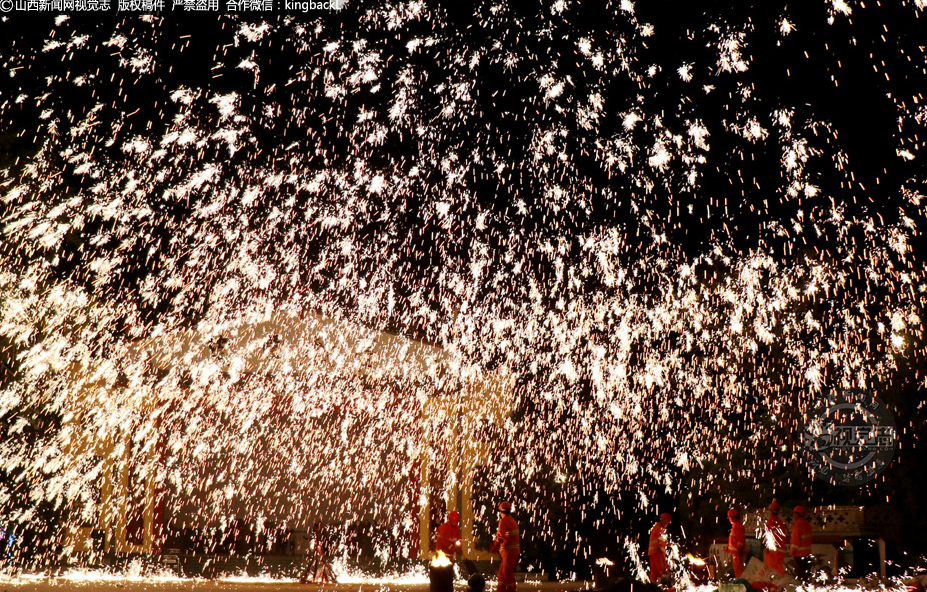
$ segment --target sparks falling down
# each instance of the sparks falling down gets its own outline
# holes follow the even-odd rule
[[[172,528],[249,525],[254,541],[298,524],[375,522],[392,536],[376,551],[380,559],[423,555],[419,515],[447,492],[501,491],[534,481],[594,489],[595,512],[675,493],[721,449],[737,449],[757,461],[724,474],[699,473],[693,492],[798,462],[793,438],[815,396],[830,390],[894,388],[906,380],[927,386],[921,369],[926,288],[923,239],[927,100],[911,81],[924,74],[925,51],[901,33],[925,24],[924,4],[905,0],[890,9],[840,1],[756,16],[740,11],[661,17],[629,1],[592,8],[564,1],[524,11],[504,2],[448,10],[430,2],[391,3],[351,2],[338,13],[257,21],[226,14],[203,26],[159,16],[123,16],[98,27],[64,16],[13,36],[14,21],[0,23],[1,214],[0,286],[1,416],[6,425],[0,449],[0,504],[13,524],[35,524],[49,508],[105,532],[114,549],[155,551]],[[865,63],[874,88],[855,117],[890,122],[863,139],[835,97],[854,81],[839,59]],[[539,539],[588,555],[533,498],[522,506]],[[816,77],[802,95],[796,77]]]

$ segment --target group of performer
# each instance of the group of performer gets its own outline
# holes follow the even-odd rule
[[[787,550],[788,531],[785,524],[779,516],[781,505],[774,500],[768,507],[769,513],[765,526],[763,540],[765,565],[780,574],[786,574],[784,562]],[[812,527],[805,517],[806,509],[798,504],[793,511],[793,521],[788,549],[788,553],[795,561],[795,578],[802,581],[806,579],[811,566],[812,552]],[[651,530],[648,551],[650,567],[650,581],[656,583],[663,579],[668,569],[666,554],[667,541],[666,528],[672,521],[672,516],[664,512]],[[738,579],[743,574],[745,554],[747,548],[743,521],[739,509],[732,508],[726,513],[731,525],[726,551],[730,554],[733,576]]]
[[[501,560],[498,575],[498,592],[516,592],[515,568],[520,554],[520,535],[518,525],[512,515],[512,503],[503,500],[497,507],[499,518],[498,528],[490,549],[493,554],[500,554]],[[435,540],[435,550],[444,554],[452,560],[461,550],[460,513],[452,510],[447,517],[447,521],[439,526]]]
[[[808,575],[812,553],[812,527],[805,517],[806,509],[799,505],[794,508],[790,543],[787,551],[786,542],[788,537],[786,525],[779,516],[780,504],[774,500],[768,507],[769,515],[765,524],[764,543],[764,561],[769,568],[781,574],[786,574],[784,560],[787,552],[795,561],[795,577],[803,581]],[[499,524],[490,551],[501,556],[501,561],[498,574],[498,592],[516,592],[515,568],[520,554],[520,537],[518,524],[512,516],[512,504],[506,501],[498,505]],[[666,528],[672,523],[672,516],[664,512],[651,530],[648,549],[651,582],[660,582],[668,573]],[[731,525],[726,551],[730,554],[733,576],[738,579],[743,574],[745,554],[747,547],[743,520],[738,509],[732,508],[726,513]],[[461,550],[460,513],[452,510],[447,517],[447,521],[439,526],[435,541],[435,548],[452,560]]]

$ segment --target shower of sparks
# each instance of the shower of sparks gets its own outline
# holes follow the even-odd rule
[[[200,579],[179,577],[168,570],[156,571],[145,569],[140,563],[136,562],[129,565],[128,569],[118,572],[95,569],[69,569],[54,577],[57,584],[68,583],[83,585],[98,583],[118,583],[135,582],[175,589],[185,586],[203,586]],[[402,586],[427,584],[429,580],[423,568],[414,569],[406,573],[374,577],[344,569],[342,565],[336,564],[337,584],[356,584],[390,586]],[[221,582],[240,584],[270,584],[277,585],[296,584],[299,580],[291,578],[266,576],[231,575],[217,579]],[[0,576],[0,584],[17,585],[47,581],[50,576],[46,573],[28,573],[10,577]]]
[[[745,440],[735,427],[763,412],[795,428],[815,393],[887,381],[922,337],[925,276],[922,225],[927,99],[873,61],[897,111],[895,176],[863,181],[828,115],[786,95],[777,102],[759,97],[752,81],[756,36],[777,36],[772,45],[809,43],[812,30],[827,29],[849,46],[864,34],[856,1],[819,1],[819,21],[779,12],[764,25],[724,17],[689,35],[698,52],[660,61],[661,29],[626,0],[598,13],[594,25],[574,19],[577,6],[567,0],[522,15],[503,1],[452,13],[426,2],[358,2],[308,22],[287,18],[260,23],[229,15],[191,36],[161,16],[122,17],[111,29],[62,18],[49,23],[36,47],[6,43],[0,61],[0,121],[20,150],[0,171],[5,249],[0,273],[0,331],[18,372],[0,393],[0,415],[11,421],[10,438],[0,444],[0,463],[32,500],[70,507],[76,521],[95,521],[103,510],[93,488],[111,464],[131,463],[133,477],[185,498],[211,524],[246,515],[260,530],[265,521],[374,520],[402,534],[417,531],[409,487],[423,460],[467,437],[493,442],[496,487],[550,473],[593,480],[605,495],[625,493],[645,509],[658,493],[680,491],[680,475],[702,465],[720,447],[763,447],[794,463],[789,436],[774,430]],[[60,430],[38,441],[24,437],[30,422],[24,409],[60,416]],[[925,51],[878,35],[902,53],[901,62],[919,77]],[[904,19],[924,21],[923,3],[899,2]],[[212,61],[204,71],[186,70],[184,52]],[[502,415],[473,402],[489,394],[502,400]],[[21,506],[13,521],[35,520],[32,506]],[[0,507],[20,493],[0,489]]]

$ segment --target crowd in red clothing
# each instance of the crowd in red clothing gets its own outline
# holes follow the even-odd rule
[[[498,592],[516,592],[515,568],[520,554],[520,536],[518,524],[512,516],[512,504],[508,502],[502,502],[498,505],[499,521],[497,532],[490,549],[491,553],[498,553],[501,558],[501,562],[498,574]],[[445,554],[452,562],[461,551],[460,513],[453,511],[448,514],[447,521],[439,526],[435,540],[435,551]]]
[[[514,572],[520,553],[520,535],[517,523],[511,515],[512,505],[508,501],[498,504],[499,518],[498,529],[490,550],[501,556],[497,588],[499,592],[516,592]],[[769,516],[765,525],[766,534],[764,541],[766,566],[781,574],[785,573],[784,560],[786,552],[787,528],[779,516],[780,505],[774,500],[769,507]],[[801,580],[806,578],[810,565],[812,537],[811,524],[804,518],[805,508],[797,505],[793,510],[794,517],[789,552],[796,562],[795,576]],[[649,580],[657,584],[668,575],[666,527],[672,522],[672,515],[663,512],[650,532],[648,554],[650,566]],[[731,525],[726,551],[730,554],[734,578],[739,578],[743,574],[745,555],[747,547],[743,520],[738,509],[732,508],[726,513]],[[448,514],[447,521],[438,527],[434,548],[452,560],[461,550],[460,513],[453,511]]]
[[[788,552],[795,560],[795,577],[802,581],[807,577],[811,560],[812,528],[804,516],[806,512],[803,506],[795,506],[793,513],[794,517],[790,544]],[[765,557],[765,565],[781,574],[785,573],[784,560],[786,552],[787,528],[779,516],[780,505],[774,500],[769,507],[770,514],[765,526],[766,536],[764,537]],[[666,528],[672,521],[672,517],[665,512],[651,530],[648,551],[650,566],[650,580],[655,583],[663,579],[667,572],[666,549],[667,545]],[[743,521],[738,509],[732,508],[726,513],[731,525],[726,551],[730,554],[734,578],[740,578],[744,570],[744,560],[747,547]]]

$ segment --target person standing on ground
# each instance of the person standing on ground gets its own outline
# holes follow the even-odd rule
[[[500,520],[496,536],[491,547],[491,553],[499,552],[501,556],[501,562],[499,571],[497,592],[516,592],[517,585],[514,575],[515,568],[520,554],[520,537],[517,523],[511,515],[512,509],[512,504],[508,502],[501,502],[498,507]]]
[[[447,516],[447,520],[438,527],[435,542],[435,550],[445,554],[453,563],[456,555],[461,553],[461,543],[460,514],[456,511],[451,511]]]
[[[337,579],[330,564],[330,558],[333,542],[329,527],[319,522],[314,527],[311,533],[307,533],[303,538],[307,543],[305,568],[299,580],[301,584],[311,583],[336,583]]]
[[[734,577],[737,578],[741,577],[744,569],[744,559],[746,544],[744,526],[738,510],[732,507],[728,512],[727,515],[731,523],[727,551],[731,554]]]
[[[794,521],[793,523],[790,550],[790,555],[794,558],[796,563],[795,576],[800,581],[806,580],[811,566],[812,548],[812,529],[810,524],[804,517],[806,509],[802,506],[796,506],[793,512]]]
[[[785,549],[787,538],[787,531],[784,523],[779,516],[780,505],[775,499],[769,506],[770,514],[765,526],[765,535],[764,539],[765,555],[765,565],[784,575],[784,564]]]
[[[650,567],[650,582],[657,583],[667,571],[666,549],[667,545],[666,527],[671,523],[672,519],[671,515],[667,513],[662,513],[658,522],[651,528],[648,551]]]

